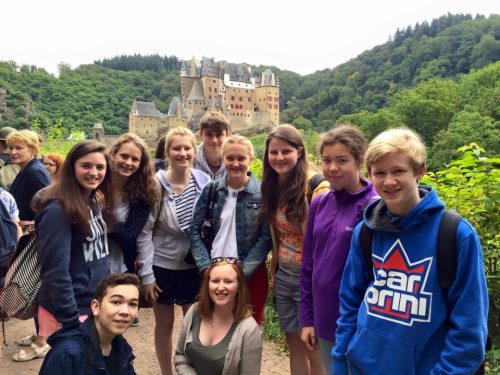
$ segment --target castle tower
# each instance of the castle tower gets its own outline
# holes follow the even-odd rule
[[[205,100],[201,83],[200,79],[195,80],[191,90],[185,102],[186,114],[190,117],[197,114],[197,113],[204,112],[205,106]]]
[[[260,112],[267,112],[271,115],[271,120],[275,125],[279,125],[279,80],[277,80],[274,74],[270,69],[266,69],[262,74],[254,93],[254,110]]]
[[[94,139],[98,141],[101,141],[104,135],[104,129],[102,123],[95,123],[92,129],[93,140]]]
[[[181,100],[185,103],[188,95],[191,91],[195,81],[200,76],[197,64],[195,57],[193,57],[187,66],[184,61],[180,71],[181,89]]]
[[[176,96],[177,97],[173,97],[167,114],[167,122],[166,120],[167,125],[165,128],[161,128],[159,132],[160,135],[166,134],[167,130],[172,128],[182,126],[187,126],[187,116],[183,106],[180,98]]]
[[[213,98],[217,98],[221,95],[219,75],[220,75],[219,66],[213,58],[202,57],[201,68],[200,70],[201,82],[203,90],[203,95],[206,103]]]

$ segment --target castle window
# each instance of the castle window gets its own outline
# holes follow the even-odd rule
[[[212,87],[209,87],[209,92],[212,92]]]
[[[268,106],[268,109],[272,109],[272,104],[268,104],[267,108]]]
[[[278,105],[275,104],[274,107],[276,109],[278,109]]]
[[[235,100],[235,97],[233,96],[231,96],[231,100]]]
[[[248,102],[251,102],[252,101],[250,96],[249,98],[248,96]]]
[[[243,98],[241,97],[239,97],[239,101],[243,101]]]

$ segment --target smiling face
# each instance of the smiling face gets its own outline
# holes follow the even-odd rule
[[[387,154],[372,164],[369,172],[376,191],[386,203],[390,211],[397,215],[405,215],[419,203],[420,199],[418,189],[418,181],[425,173],[425,167],[420,167],[416,174],[408,156],[400,152],[392,152]]]
[[[75,177],[83,192],[88,195],[100,185],[104,179],[107,167],[105,156],[99,152],[92,152],[76,160],[74,168],[75,172]]]
[[[225,263],[215,266],[210,273],[208,286],[210,298],[213,302],[215,307],[224,307],[232,309],[235,303],[238,287],[237,273],[231,264]]]
[[[205,152],[213,156],[220,156],[222,153],[222,145],[224,141],[227,136],[227,132],[224,130],[217,130],[209,128],[206,128],[200,131],[200,138],[204,146]]]
[[[127,142],[122,144],[120,148],[116,152],[111,154],[111,160],[114,165],[116,173],[121,176],[127,178],[134,174],[138,170],[140,166],[142,155],[141,150],[132,142]]]
[[[109,339],[117,335],[123,334],[128,328],[137,315],[138,311],[139,297],[139,291],[136,285],[125,284],[107,288],[106,293],[101,302],[96,299],[92,300],[91,307],[96,327],[101,338],[105,337]]]
[[[225,146],[223,154],[223,159],[225,168],[227,172],[228,181],[236,182],[238,181],[244,183],[248,180],[247,172],[250,164],[252,160],[250,152],[247,146],[243,144],[235,143],[230,143]]]
[[[33,159],[34,159],[36,154],[33,149],[28,146],[25,142],[17,141],[9,145],[9,153],[12,164],[18,164],[22,169]]]
[[[191,137],[187,135],[175,135],[172,140],[167,151],[166,150],[166,155],[170,162],[173,169],[182,169],[189,168],[193,161],[195,153],[195,149]]]
[[[322,171],[324,176],[335,190],[345,190],[352,193],[358,191],[361,187],[360,174],[361,162],[357,162],[347,147],[341,143],[335,143],[337,144],[324,146],[322,150]]]
[[[278,138],[274,138],[269,141],[268,150],[268,159],[271,167],[278,175],[280,181],[286,181],[290,173],[295,167],[299,158],[302,157],[303,149],[297,149],[287,142]]]

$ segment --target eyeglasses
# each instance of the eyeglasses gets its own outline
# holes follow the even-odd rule
[[[54,163],[44,163],[44,166],[47,167],[55,167],[58,166]]]
[[[232,257],[216,257],[211,259],[211,264],[224,262],[224,261],[230,264],[241,264],[241,263],[238,258]]]

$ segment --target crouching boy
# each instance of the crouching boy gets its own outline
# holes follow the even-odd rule
[[[366,153],[367,169],[377,193],[382,199],[369,205],[364,212],[364,222],[372,234],[370,243],[365,247],[359,235],[367,233],[359,223],[353,234],[350,252],[341,283],[340,294],[340,316],[336,333],[336,343],[333,350],[333,375],[356,374],[474,374],[481,366],[486,351],[488,297],[481,248],[477,234],[468,222],[461,218],[449,241],[456,244],[452,253],[456,263],[456,276],[448,289],[439,280],[442,275],[443,260],[436,257],[438,230],[445,208],[432,187],[417,185],[425,173],[426,150],[418,135],[409,129],[392,129],[382,133],[371,142]]]
[[[111,275],[101,281],[95,291],[91,305],[92,315],[80,326],[66,327],[56,332],[48,338],[48,343],[53,347],[45,358],[39,373],[45,375],[53,374],[78,375],[96,374],[125,375],[135,374],[132,362],[134,358],[131,348],[122,335],[129,327],[137,314],[139,301],[140,282],[136,275],[126,273]]]

